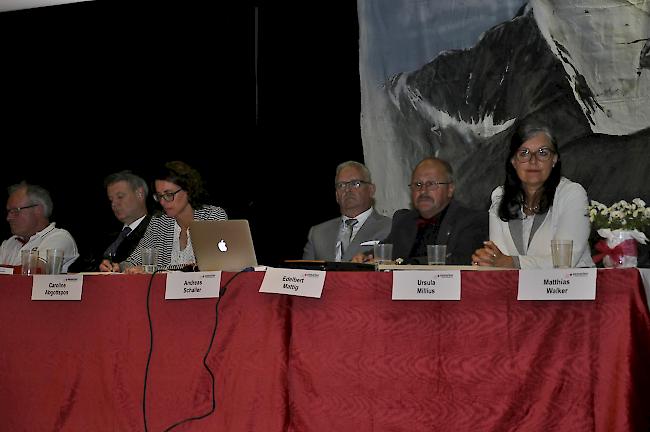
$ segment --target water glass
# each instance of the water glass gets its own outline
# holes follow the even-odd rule
[[[446,262],[446,245],[436,244],[438,245],[427,245],[427,261],[428,265],[444,265]]]
[[[573,240],[563,240],[555,239],[551,241],[551,252],[553,264],[553,268],[568,268],[572,267],[572,252]]]
[[[380,264],[390,264],[392,261],[392,250],[393,244],[383,244],[381,243],[374,245],[374,257],[375,263]]]
[[[156,271],[157,267],[158,250],[155,248],[143,248],[141,253],[142,259],[142,264],[146,273],[153,273]]]
[[[46,254],[46,274],[50,274],[55,275],[61,274],[64,257],[64,249],[47,249]]]
[[[22,266],[21,275],[33,275],[38,273],[39,259],[39,255],[38,250],[21,250],[21,268]]]

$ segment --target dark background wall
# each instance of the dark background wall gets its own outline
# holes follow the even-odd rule
[[[108,205],[102,182],[107,173],[129,168],[145,177],[165,161],[180,159],[190,163],[203,174],[215,204],[224,207],[231,218],[245,218],[251,221],[259,262],[274,265],[284,259],[300,257],[309,226],[338,215],[332,184],[335,166],[344,160],[363,159],[359,123],[358,27],[355,1],[345,5],[305,4],[298,9],[258,3],[258,68],[255,74],[255,6],[189,5],[147,1],[98,0],[82,3],[2,13],[0,17],[0,37],[3,41],[1,136],[3,169],[0,178],[2,187],[24,179],[50,189],[55,205],[53,220],[73,233],[82,252],[106,247],[92,242],[98,233],[120,228]],[[11,235],[5,222],[1,237]],[[6,203],[6,191],[3,187],[1,198]]]

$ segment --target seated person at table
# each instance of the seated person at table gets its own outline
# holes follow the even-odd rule
[[[8,188],[9,195],[6,206],[7,219],[13,236],[3,242],[0,248],[0,264],[17,266],[21,264],[21,250],[27,250],[38,249],[40,258],[45,262],[47,249],[60,249],[64,250],[63,272],[67,272],[68,268],[79,256],[76,243],[68,231],[55,227],[55,223],[49,221],[53,208],[53,203],[48,191],[39,186],[22,182]]]
[[[107,176],[104,183],[114,216],[124,225],[119,234],[115,236],[114,240],[103,253],[104,259],[103,263],[106,267],[112,262],[121,262],[127,259],[136,247],[146,231],[151,218],[147,211],[146,198],[149,190],[145,180],[129,171],[123,171]]]
[[[141,264],[141,249],[146,248],[158,248],[158,266],[164,268],[180,268],[187,265],[195,265],[195,258],[188,226],[192,220],[224,220],[228,217],[222,208],[206,204],[207,194],[200,173],[185,163],[180,161],[167,162],[164,167],[154,178],[154,200],[162,206],[164,213],[158,216],[153,216],[145,233],[138,246],[125,261],[123,265],[127,273],[142,273],[144,270]],[[103,264],[100,268],[103,271],[119,271],[120,267],[114,262],[112,269]]]
[[[401,258],[407,264],[427,264],[427,255],[426,246],[434,244],[447,244],[446,264],[457,265],[469,265],[471,261],[471,254],[477,246],[481,245],[487,233],[487,218],[483,213],[463,206],[453,199],[455,189],[453,181],[453,170],[449,163],[441,159],[432,157],[421,160],[414,169],[409,187],[414,210],[402,209],[394,213],[391,233],[381,243],[393,244],[393,260]],[[353,261],[373,261],[373,256],[369,253],[356,255]]]
[[[340,164],[337,168],[335,178],[336,200],[339,205],[341,216],[312,227],[309,232],[303,255],[304,260],[348,261],[360,251],[372,249],[372,245],[361,247],[361,243],[382,240],[389,232],[391,219],[376,212],[372,206],[376,186],[372,183],[370,173],[366,166],[358,162],[350,161]]]
[[[587,194],[582,186],[561,176],[561,161],[556,141],[548,128],[522,124],[517,128],[511,139],[509,152],[505,162],[506,179],[503,185],[496,188],[492,194],[492,204],[489,212],[490,230],[490,240],[474,253],[472,260],[476,265],[512,268],[552,268],[551,239],[573,240],[573,250],[572,267],[594,267],[588,243],[590,226],[587,209],[588,203]]]

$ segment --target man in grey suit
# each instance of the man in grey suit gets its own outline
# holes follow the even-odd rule
[[[304,260],[350,261],[356,254],[372,250],[373,244],[385,238],[390,231],[391,219],[376,212],[372,206],[375,190],[375,186],[371,180],[370,172],[365,165],[354,161],[347,161],[339,165],[336,170],[335,180],[336,200],[340,208],[341,216],[312,227],[309,232],[303,255]]]
[[[405,264],[427,264],[426,245],[443,244],[447,245],[446,264],[463,265],[470,265],[472,253],[479,247],[488,236],[488,212],[480,212],[468,208],[453,200],[454,191],[453,172],[449,163],[441,159],[432,157],[421,160],[414,170],[409,186],[414,210],[404,209],[394,212],[391,233],[381,243],[393,244],[393,259],[402,259]],[[360,262],[369,261],[373,258],[371,254],[365,253],[354,257],[353,261]]]

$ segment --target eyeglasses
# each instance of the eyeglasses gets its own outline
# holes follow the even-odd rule
[[[361,180],[350,180],[352,181],[343,182],[339,182],[335,183],[335,186],[337,190],[344,190],[348,188],[355,189],[357,189],[361,187],[361,185],[366,184],[370,184],[370,182],[368,182]]]
[[[175,195],[184,189],[181,188],[174,192],[169,192],[160,194],[158,193],[154,193],[153,197],[154,201],[159,202],[162,200],[169,202],[170,202],[174,201]]]
[[[15,216],[19,214],[22,210],[35,207],[39,205],[37,204],[32,204],[25,206],[6,209],[7,216],[8,215],[13,215]]]
[[[530,149],[526,148],[519,149],[515,155],[515,159],[519,162],[525,163],[530,161],[533,155],[537,158],[538,161],[548,161],[555,152],[555,151],[547,147],[540,147],[537,151],[531,152]]]
[[[432,190],[436,190],[442,185],[447,185],[453,182],[445,182],[429,181],[424,182],[415,182],[408,185],[412,191]]]

